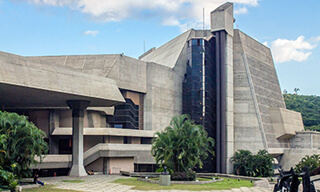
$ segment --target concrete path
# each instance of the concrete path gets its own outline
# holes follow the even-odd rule
[[[138,190],[131,190],[132,186],[121,185],[110,182],[120,178],[130,178],[116,175],[92,175],[94,176],[76,177],[52,177],[40,178],[40,180],[48,184],[57,186],[55,188],[65,189],[69,189],[81,191],[96,192],[143,192]],[[254,187],[250,188],[244,187],[240,187],[242,188],[227,190],[222,190],[221,192],[272,192],[272,189]],[[170,190],[160,190],[156,191],[147,191],[150,192],[190,192],[192,191]],[[82,180],[86,181],[82,183],[74,183],[62,182],[62,180]],[[220,191],[212,191],[214,192],[218,192]],[[208,190],[204,192],[209,192]]]

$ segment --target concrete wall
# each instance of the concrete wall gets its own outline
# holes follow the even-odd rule
[[[122,89],[131,90],[144,93],[146,92],[146,63],[142,61],[119,54],[109,54],[107,55],[81,55],[59,56],[30,57],[27,57],[28,60],[38,62],[43,64],[52,65],[62,65],[76,71],[109,78],[114,79],[118,87]]]
[[[297,112],[289,110],[282,108],[271,108],[270,111],[270,115],[273,128],[277,139],[288,139],[296,135],[296,132],[304,130],[304,127],[301,114]]]
[[[125,171],[134,172],[134,158],[132,157],[128,157],[126,158],[105,158],[107,162],[107,173],[110,173],[110,169],[111,170],[111,174],[117,174],[121,172],[119,171]]]
[[[106,120],[106,116],[103,112],[90,110],[89,111],[85,111],[84,118],[84,127],[91,127],[102,128],[107,126]],[[72,127],[72,111],[70,110],[60,110],[59,113],[59,127]]]
[[[37,127],[46,133],[47,137],[49,136],[49,111],[47,110],[33,110],[28,112],[29,120],[33,122]]]
[[[320,134],[319,132],[311,131],[299,131],[301,132],[296,132],[296,135],[290,139],[290,148],[302,148],[319,149],[320,147]]]
[[[84,152],[88,150],[96,145],[100,143],[103,143],[103,138],[104,140],[103,136],[91,136],[85,135],[84,138],[84,148],[83,146]]]
[[[290,168],[295,166],[301,159],[307,155],[311,156],[311,155],[320,153],[320,151],[319,149],[315,149],[297,148],[291,148],[289,149],[285,149],[283,154],[279,162],[285,170],[289,170]]]
[[[285,105],[281,91],[276,71],[273,62],[270,49],[238,30],[235,30],[235,49],[236,55],[234,58],[234,65],[240,66],[238,71],[241,72],[241,65],[243,73],[240,73],[235,72],[235,83],[237,91],[235,89],[235,98],[241,102],[235,103],[235,111],[241,111],[242,106],[251,109],[253,113],[241,115],[237,112],[235,114],[235,140],[243,140],[235,144],[236,147],[243,145],[248,149],[254,148],[254,152],[259,149],[268,149],[271,153],[272,149],[289,148],[289,141],[286,139],[277,139],[272,123],[269,108],[285,108]],[[237,125],[242,123],[251,122],[254,128],[240,133]],[[244,143],[246,138],[248,141],[257,140],[253,147]],[[247,85],[241,89],[238,84]]]
[[[137,137],[131,137],[131,144],[141,144],[141,138]]]
[[[100,158],[95,161],[86,166],[85,167],[86,170],[96,172],[103,172],[104,170],[104,163],[103,158]]]
[[[109,136],[109,143],[114,143],[123,144],[123,137],[117,136]]]
[[[178,115],[182,113],[182,80],[177,77],[177,73],[170,68],[158,64],[152,63],[148,63],[147,68],[147,93],[144,100],[144,130],[163,130],[167,126],[168,126],[173,116]]]
[[[254,154],[259,150],[265,148],[266,144],[262,137],[261,129],[260,129],[255,102],[252,81],[250,81],[250,74],[247,69],[248,67],[245,66],[245,60],[244,55],[243,44],[241,40],[239,31],[235,30],[234,37],[233,45],[234,49],[234,62],[233,60],[234,66],[234,151],[241,149],[251,150]]]
[[[136,105],[140,105],[139,94],[139,93],[129,91],[125,91],[124,96],[126,98],[127,98],[131,99],[134,103]]]

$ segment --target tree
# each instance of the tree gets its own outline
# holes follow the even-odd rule
[[[303,169],[303,167],[308,167],[308,170],[311,171],[312,171],[317,168],[320,167],[320,155],[316,154],[315,154],[311,156],[307,155],[301,159],[301,161],[295,166],[294,170],[299,173],[301,173]]]
[[[262,150],[258,151],[257,155],[252,155],[251,151],[245,150],[238,150],[235,154],[231,159],[232,163],[234,163],[234,170],[235,174],[239,175],[248,176],[255,176],[253,177],[262,176],[266,177],[268,176],[272,176],[273,174],[273,159],[271,155],[265,150]]]
[[[300,90],[299,88],[294,88],[294,91],[296,95],[297,95]]]
[[[252,153],[248,150],[238,150],[235,154],[231,159],[231,160],[234,165],[234,170],[235,174],[240,175],[247,175],[247,171],[249,167],[249,165],[252,160]]]
[[[213,148],[214,144],[214,140],[210,137],[208,135],[204,128],[200,125],[196,125],[189,117],[190,116],[183,114],[185,115],[177,116],[173,117],[170,123],[170,126],[166,127],[164,131],[155,133],[156,137],[153,138],[152,144],[152,148],[151,153],[155,158],[156,164],[161,166],[166,165],[167,167],[175,172],[186,172],[197,166],[202,169],[203,164],[202,159],[207,159],[210,152],[214,156]]]
[[[48,145],[44,140],[45,134],[42,130],[38,129],[32,122],[29,122],[25,116],[19,116],[18,114],[5,112],[0,111],[0,167],[5,171],[12,172],[18,178],[25,177],[29,177],[31,173],[29,168],[31,164],[36,164],[38,163],[34,158],[39,155],[41,162],[43,157],[40,155],[47,153],[48,149]]]

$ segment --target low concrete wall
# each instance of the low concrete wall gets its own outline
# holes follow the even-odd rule
[[[111,169],[111,174],[119,174],[121,170],[122,171],[133,172],[134,170],[134,159],[133,157],[130,157],[126,158],[108,158],[108,172],[109,174]]]
[[[311,155],[320,153],[320,150],[318,149],[296,148],[293,148],[289,149],[285,149],[284,152],[283,156],[281,157],[280,164],[283,168],[283,169],[287,171],[291,169],[290,168],[295,166],[301,159],[307,155],[311,156]]]

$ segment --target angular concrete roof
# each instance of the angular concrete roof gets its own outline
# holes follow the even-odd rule
[[[124,100],[114,80],[93,75],[76,72],[62,66],[39,64],[41,63],[32,61],[28,58],[3,52],[0,52],[0,105],[7,107],[44,107],[66,107],[66,100],[86,100],[90,101],[90,106],[112,106],[119,103],[124,102]]]
[[[142,56],[140,60],[147,62],[152,62],[166,66],[172,68],[174,67],[186,43],[190,35],[193,30],[191,29],[173,39],[167,43],[156,49],[152,51],[148,54]]]
[[[62,66],[81,73],[85,73],[94,75],[102,77],[106,77],[114,80],[119,88],[124,89],[130,90],[138,92],[146,93],[146,63],[142,61],[126,56],[122,54],[105,54],[103,55],[75,55],[53,56],[44,56],[26,57],[31,61],[36,62],[42,64],[53,66]]]

